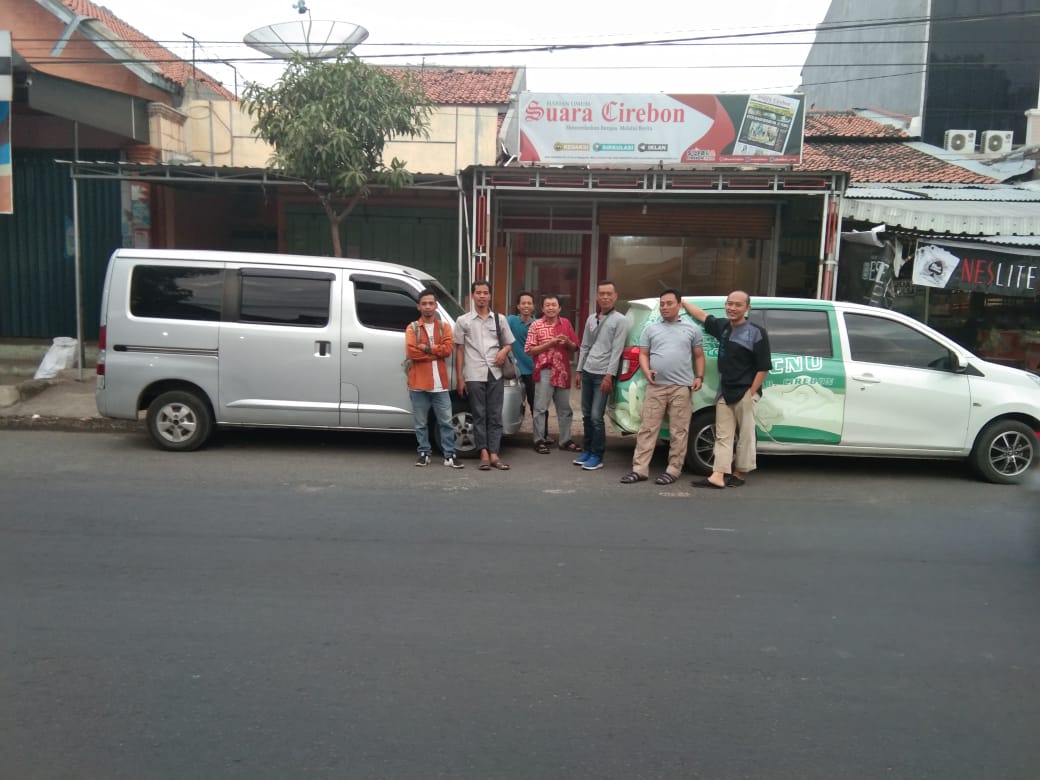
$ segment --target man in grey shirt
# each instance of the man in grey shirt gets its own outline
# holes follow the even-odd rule
[[[662,320],[646,326],[640,340],[640,367],[648,382],[632,465],[632,471],[620,479],[623,484],[630,484],[648,479],[649,466],[664,417],[668,415],[670,444],[667,470],[654,480],[657,485],[668,485],[676,482],[682,471],[687,449],[692,409],[691,393],[701,388],[705,367],[702,329],[691,322],[680,320],[680,296],[678,290],[668,289],[661,294],[659,304]]]
[[[502,433],[502,415],[504,388],[501,368],[511,350],[514,337],[504,317],[490,309],[491,295],[489,282],[481,280],[471,283],[471,294],[474,310],[457,318],[454,334],[457,390],[460,397],[467,397],[473,419],[475,444],[480,451],[480,471],[507,470],[511,467],[499,458]]]
[[[577,385],[580,389],[584,432],[582,453],[572,462],[586,470],[601,469],[606,444],[604,415],[607,402],[614,388],[614,376],[617,371],[627,336],[628,322],[626,317],[614,309],[618,296],[614,283],[605,279],[597,285],[597,313],[589,316],[583,332],[577,367]]]

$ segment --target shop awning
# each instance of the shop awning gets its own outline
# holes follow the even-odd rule
[[[866,187],[849,189],[843,201],[843,219],[874,224],[885,224],[892,228],[962,237],[1031,236],[1040,236],[1040,190],[1029,187],[957,188],[930,188],[918,186],[901,188]]]

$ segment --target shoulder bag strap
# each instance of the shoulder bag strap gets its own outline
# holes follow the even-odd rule
[[[502,348],[504,346],[502,342],[502,333],[499,319],[498,315],[491,309],[491,315],[494,319],[496,329],[497,337],[499,348]]]
[[[593,341],[590,345],[589,350],[591,351],[597,343],[606,323],[617,311],[612,309],[611,313],[601,320],[594,335]]]

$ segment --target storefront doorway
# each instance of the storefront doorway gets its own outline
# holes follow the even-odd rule
[[[541,316],[540,300],[543,295],[550,294],[558,296],[561,304],[561,315],[569,319],[577,330],[580,326],[587,301],[582,285],[582,270],[588,263],[587,255],[590,244],[587,236],[577,232],[564,233],[525,231],[508,233],[511,287],[509,297],[511,308],[518,291],[525,290],[533,295],[536,305],[535,316]]]
[[[536,257],[529,260],[527,271],[527,279],[525,287],[533,293],[536,305],[536,317],[541,315],[540,302],[543,295],[553,294],[558,296],[561,307],[561,315],[567,318],[576,328],[578,324],[578,284],[580,264],[580,257]]]

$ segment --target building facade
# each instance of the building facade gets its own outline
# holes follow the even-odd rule
[[[1010,144],[1037,143],[1026,136],[1026,112],[1037,108],[1040,73],[1040,0],[880,0],[867,4],[846,0],[832,0],[802,71],[802,87],[810,106],[820,109],[883,108],[921,121],[914,133],[927,143],[943,146],[949,131],[973,131],[972,148],[963,151],[985,150],[982,134],[993,146],[1002,143],[996,133],[1012,133]]]

